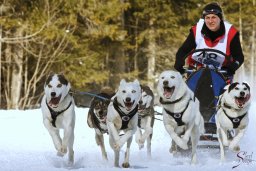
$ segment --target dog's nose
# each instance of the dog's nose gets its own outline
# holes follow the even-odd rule
[[[55,97],[56,96],[56,92],[51,92],[51,97]]]
[[[103,111],[101,109],[99,112],[100,117],[101,116],[103,115]]]
[[[142,104],[142,100],[141,101],[140,99],[139,104]]]
[[[241,91],[240,94],[240,96],[243,96],[241,97],[245,96],[245,92],[243,91]]]
[[[126,102],[131,102],[131,98],[129,97],[127,97],[126,100]]]
[[[163,85],[166,85],[164,86],[168,85],[168,81],[164,80],[166,81],[163,81]]]

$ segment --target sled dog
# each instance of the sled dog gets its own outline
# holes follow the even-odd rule
[[[92,99],[89,110],[87,118],[87,123],[90,128],[94,128],[95,132],[95,139],[98,146],[100,146],[103,159],[107,160],[107,154],[105,148],[104,141],[104,137],[103,135],[108,132],[106,123],[107,111],[108,106],[110,102],[110,100],[114,94],[114,91],[109,87],[105,87],[103,88],[102,88],[100,93]]]
[[[43,116],[43,123],[45,127],[48,131],[51,137],[52,137],[53,143],[57,151],[57,156],[64,156],[68,151],[68,164],[73,164],[74,160],[74,153],[73,149],[74,137],[75,115],[74,104],[74,99],[69,93],[70,88],[71,88],[70,84],[66,78],[61,74],[50,74],[46,80],[44,87],[44,95],[41,102],[41,108]],[[64,129],[64,135],[62,139],[59,133],[60,129]]]
[[[204,133],[204,120],[200,112],[199,107],[199,101],[195,98],[194,94],[188,87],[182,78],[181,74],[175,71],[169,71],[164,71],[160,74],[157,87],[157,90],[160,97],[160,102],[163,107],[163,122],[166,129],[172,139],[172,145],[169,152],[173,153],[177,152],[177,145],[184,150],[188,149],[188,143],[191,139],[192,146],[192,150],[191,163],[193,164],[197,162],[196,152],[196,148],[200,137],[200,135]]]
[[[135,136],[136,143],[139,145],[139,149],[142,149],[144,146],[145,140],[147,140],[147,156],[150,157],[151,157],[151,141],[153,132],[154,118],[154,95],[151,89],[147,86],[141,86],[142,94],[141,92],[141,97],[139,101],[138,112],[138,116],[139,118],[138,123],[138,127]]]
[[[218,103],[219,108],[215,116],[217,129],[217,134],[218,140],[220,144],[221,160],[225,161],[224,146],[226,146],[231,150],[236,152],[240,151],[239,142],[243,136],[247,127],[249,121],[248,116],[248,111],[250,106],[251,100],[250,87],[247,83],[241,82],[242,83],[234,82],[228,86],[224,93],[220,97]]]
[[[107,118],[107,124],[109,135],[109,139],[110,145],[114,152],[114,166],[119,168],[119,162],[120,150],[123,145],[127,142],[127,147],[124,161],[122,167],[126,168],[130,167],[129,161],[130,151],[130,146],[132,141],[133,135],[136,131],[138,122],[138,102],[140,99],[141,94],[141,90],[140,85],[138,80],[131,82],[127,82],[123,79],[122,79],[116,94],[112,97],[112,101],[110,103],[108,107]],[[122,131],[125,133],[122,135],[118,135]]]

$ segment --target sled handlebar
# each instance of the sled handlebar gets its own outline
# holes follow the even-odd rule
[[[185,69],[185,73],[192,73],[196,71],[192,69]],[[220,73],[225,74],[228,72],[225,70],[216,70]]]

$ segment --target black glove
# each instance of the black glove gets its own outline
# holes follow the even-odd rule
[[[174,66],[174,67],[182,76],[185,72],[185,69],[183,68],[184,64],[177,62],[177,59]]]
[[[231,76],[235,74],[235,71],[239,68],[239,64],[236,62],[235,62],[231,63],[231,64],[227,66],[227,74]]]

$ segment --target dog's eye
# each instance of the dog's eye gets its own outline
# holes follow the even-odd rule
[[[161,77],[161,79],[164,79],[164,77]]]
[[[174,79],[175,77],[176,76],[171,76],[171,79]]]
[[[132,93],[136,93],[136,91],[134,90],[132,90]]]
[[[245,90],[247,90],[246,86],[244,89]]]
[[[52,85],[48,84],[48,87],[51,88],[52,88]]]
[[[124,90],[121,92],[126,93],[126,91]]]
[[[236,87],[235,90],[239,90],[240,89]]]
[[[57,86],[58,88],[62,87],[62,84],[58,84]]]

